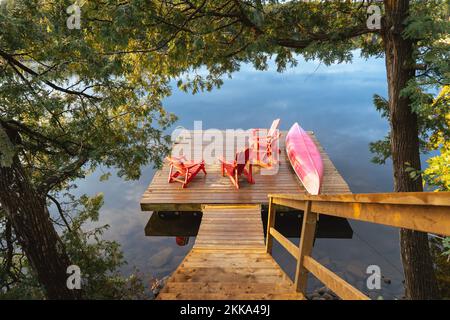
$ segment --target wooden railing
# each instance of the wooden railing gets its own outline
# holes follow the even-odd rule
[[[317,278],[342,299],[366,300],[368,297],[311,257],[315,235],[316,225],[320,215],[327,215],[345,218],[432,233],[446,236],[450,236],[450,192],[415,192],[411,193],[354,194],[322,195],[314,196],[310,195],[274,194],[269,195],[269,208],[266,244],[266,251],[271,255],[274,238],[297,260],[297,264],[294,283],[296,290],[306,296],[307,278],[309,272]],[[292,243],[274,228],[277,205],[302,210],[304,211],[299,247]]]

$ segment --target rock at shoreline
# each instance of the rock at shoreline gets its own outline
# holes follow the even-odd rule
[[[326,287],[322,287],[320,288],[315,290],[312,294],[308,295],[307,294],[307,299],[310,300],[340,300],[338,296],[328,288]]]
[[[160,279],[154,279],[151,285],[151,292],[152,292],[154,297],[156,297],[165,285],[165,284],[169,277],[167,276]]]

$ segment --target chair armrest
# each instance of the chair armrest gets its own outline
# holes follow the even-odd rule
[[[188,159],[183,155],[179,157],[171,156],[173,157],[169,157],[171,158],[179,161],[183,160],[188,161]]]
[[[251,132],[257,131],[261,131],[266,130],[266,131],[269,129],[263,128],[253,128],[249,130],[253,131]]]
[[[233,162],[227,161],[226,160],[222,158],[218,158],[218,159],[221,163],[222,166],[230,166],[235,167],[237,165],[236,160],[231,161]]]
[[[250,130],[251,134],[253,137],[258,136],[256,137],[262,136],[266,136],[268,132],[268,130],[264,128],[255,128]]]
[[[193,163],[188,165],[185,164],[185,167],[188,169],[192,168],[196,166],[198,166],[204,164],[204,160],[201,160],[203,161]]]
[[[231,161],[228,161],[224,159],[219,158],[218,160],[220,161],[222,165],[236,166],[234,165],[236,165],[236,161],[235,160]]]

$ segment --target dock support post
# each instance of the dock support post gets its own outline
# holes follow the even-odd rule
[[[274,227],[275,223],[276,210],[275,209],[273,202],[273,198],[271,197],[270,196],[269,201],[268,218],[266,236],[266,252],[272,255],[273,238],[271,234],[270,233],[270,229]]]
[[[301,293],[306,296],[307,282],[307,276],[308,272],[303,264],[304,257],[311,255],[314,242],[317,220],[318,214],[311,212],[311,201],[305,201],[305,206],[304,210],[302,228],[300,241],[299,246],[299,253],[296,270],[295,277],[295,285],[296,291]]]

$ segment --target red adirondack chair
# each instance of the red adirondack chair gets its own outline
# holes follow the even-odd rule
[[[278,129],[280,119],[273,120],[273,122],[267,134],[268,135],[261,135],[261,132],[267,129],[252,129],[252,134],[250,142],[253,151],[256,155],[253,160],[254,164],[264,167],[269,167],[276,163],[276,158],[275,160],[273,156],[275,152],[281,152],[280,148],[276,148],[276,144],[281,134]]]
[[[168,181],[169,183],[174,182],[178,182],[182,183],[182,188],[186,188],[189,183],[199,172],[201,169],[206,176],[205,164],[204,161],[196,162],[187,160],[184,156],[180,157],[167,157],[167,159],[170,163],[170,169]]]
[[[237,153],[233,162],[228,162],[223,159],[218,159],[221,163],[221,168],[222,176],[227,175],[230,179],[234,186],[239,190],[239,177],[243,174],[247,179],[250,184],[255,184],[252,174],[252,165],[250,162],[250,149],[248,148],[244,150]],[[248,163],[248,169],[246,168]]]

